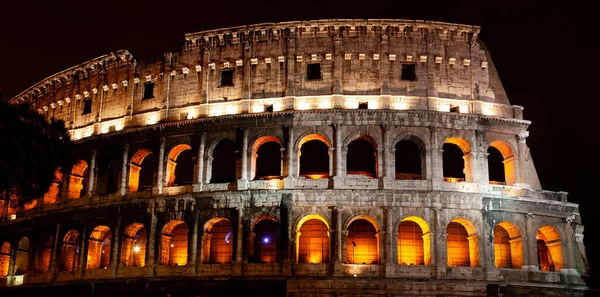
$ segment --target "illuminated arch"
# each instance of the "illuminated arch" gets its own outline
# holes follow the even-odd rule
[[[0,248],[0,277],[5,277],[8,275],[10,262],[11,254],[11,246],[9,242],[4,242]]]
[[[523,248],[521,232],[515,224],[505,221],[498,224],[493,230],[494,238],[494,263],[497,268],[521,268],[523,264]]]
[[[51,185],[46,193],[44,194],[43,201],[44,204],[54,204],[58,200],[60,192],[60,185],[62,184],[63,180],[63,175],[62,170],[63,169],[59,168],[55,171],[54,175],[54,179]]]
[[[35,242],[33,247],[34,251],[33,253],[34,257],[34,268],[37,273],[45,273],[49,270],[51,261],[52,252],[53,236],[48,236],[44,238],[40,238]]]
[[[189,230],[186,223],[181,220],[172,220],[166,224],[163,230],[161,238],[161,250],[160,265],[179,266],[184,266],[187,264],[188,252],[188,232]]]
[[[222,264],[232,263],[234,235],[233,234],[233,226],[230,220],[224,217],[215,217],[205,223],[204,227],[203,246],[203,256],[208,263],[215,264],[217,263]]]
[[[346,238],[346,258],[348,263],[353,264],[378,264],[380,258],[379,249],[379,225],[375,219],[369,216],[363,215],[359,215],[354,217],[353,217],[347,225],[348,232]]]
[[[147,246],[147,234],[145,226],[140,223],[131,223],[125,230],[123,234],[121,253],[121,265],[128,267],[141,267],[145,266],[145,261]]]
[[[106,226],[101,225],[94,228],[90,235],[90,238],[88,242],[87,267],[85,268],[89,269],[106,268],[110,266],[111,252],[111,242],[112,236],[110,228]]]
[[[277,220],[270,216],[262,215],[252,224],[250,235],[248,239],[248,245],[249,249],[248,253],[252,261],[256,263],[274,263],[278,261],[279,231],[279,224]]]
[[[79,233],[74,230],[69,230],[64,236],[62,245],[61,249],[60,264],[59,271],[74,271],[78,268],[79,260],[80,246],[80,242]]]
[[[84,196],[87,189],[86,189],[88,181],[88,163],[84,160],[80,160],[77,164],[72,167],[71,173],[69,177],[69,188],[68,195],[69,199],[77,199]]]
[[[446,244],[447,252],[447,266],[468,266],[475,267],[479,265],[479,248],[477,230],[474,224],[466,218],[454,218],[448,225],[446,230],[447,234]]]
[[[408,216],[401,220],[400,224],[398,226],[398,240],[397,244],[398,248],[398,264],[405,265],[431,265],[431,236],[429,226],[425,220],[416,216]]]
[[[560,271],[564,267],[561,236],[555,228],[551,226],[544,226],[539,228],[536,233],[538,256],[540,270],[545,271]]]
[[[446,169],[452,169],[464,175],[464,181],[469,182],[473,182],[473,176],[471,146],[468,141],[463,138],[454,136],[452,137],[447,137],[442,144],[442,150],[444,150],[444,145],[448,144],[451,145],[455,145],[459,148],[462,153],[462,160],[458,160],[462,163],[463,168],[456,168],[457,164],[452,164],[450,157],[448,154],[450,152],[448,149],[442,153],[442,160],[443,170],[441,171],[446,171]],[[444,180],[451,182],[462,181],[460,177],[453,176],[449,176],[447,172],[444,175]],[[447,167],[451,165],[451,167]]]
[[[309,214],[302,217],[297,223],[296,236],[296,263],[328,263],[330,258],[330,224],[322,216],[315,214]]]
[[[177,159],[181,153],[187,150],[191,150],[191,146],[187,144],[178,144],[172,148],[169,152],[167,156],[166,177],[167,182],[167,186],[174,186],[175,184],[176,176],[175,172],[177,165]],[[193,166],[193,164],[185,164],[188,166]]]
[[[427,151],[425,143],[419,136],[407,133],[402,133],[393,141],[394,157],[393,163],[394,165],[394,170],[396,179],[407,180],[417,180],[426,179],[426,151]],[[416,161],[418,165],[412,163]]]
[[[331,155],[330,157],[331,142],[325,135],[318,133],[305,133],[297,140],[296,145],[298,157],[297,164],[298,175],[313,179],[325,178],[329,176]],[[313,141],[320,142],[325,147],[325,151],[323,153],[319,148],[319,152],[307,155],[302,153],[303,147],[307,142],[311,142]],[[315,144],[310,144],[314,147]],[[311,168],[304,168],[308,166]],[[311,161],[308,164],[307,161]]]
[[[514,153],[514,150],[510,144],[501,140],[497,140],[490,143],[490,147],[497,149],[501,153],[503,158],[502,163],[504,170],[504,176],[506,185],[513,185],[516,181],[516,165]]]
[[[146,157],[153,153],[148,149],[139,149],[133,156],[130,163],[129,182],[129,192],[135,192],[139,190],[140,182],[140,173],[142,170],[142,163]]]
[[[265,165],[265,170],[269,172],[279,172],[278,176],[282,175],[281,167],[282,163],[281,152],[276,156],[272,156],[270,155],[265,157],[271,157],[275,159],[279,158],[279,164],[271,164],[262,161],[262,156],[259,155],[259,150],[262,145],[269,143],[277,143],[281,149],[283,147],[281,139],[275,136],[262,136],[257,138],[252,142],[251,147],[252,156],[251,161],[251,168],[254,178],[264,178],[265,176],[259,172]],[[267,165],[278,166],[278,168],[273,168]]]
[[[14,275],[23,275],[27,273],[28,266],[29,262],[30,242],[27,237],[23,237],[19,242],[17,247],[14,268]]]
[[[354,132],[348,136],[344,142],[344,147],[346,150],[346,175],[360,175],[372,178],[377,178],[379,174],[378,169],[378,149],[380,146],[376,139],[369,134],[358,132]],[[354,151],[359,149],[362,141],[370,144],[369,150],[372,149],[373,155],[368,157],[374,159],[365,161],[366,156],[364,151]]]

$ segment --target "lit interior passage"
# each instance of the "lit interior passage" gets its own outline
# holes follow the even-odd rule
[[[131,223],[125,230],[123,235],[121,255],[121,265],[128,267],[141,267],[145,266],[145,262],[147,246],[147,234],[146,229],[142,223]]]
[[[508,144],[503,141],[498,140],[491,143],[488,149],[488,160],[489,184],[512,185],[517,182],[516,179],[516,174],[515,159],[513,149]]]
[[[6,277],[8,274],[9,269],[10,261],[11,246],[9,242],[4,242],[0,248],[0,277]]]
[[[307,216],[310,218],[302,221],[296,234],[297,238],[296,237],[297,263],[328,263],[330,260],[330,243],[329,228],[323,219],[317,216]]]
[[[53,181],[48,190],[44,195],[43,202],[45,204],[54,204],[58,200],[60,193],[60,187],[62,183],[63,179],[63,175],[60,167],[55,172]]]
[[[26,274],[28,268],[29,260],[29,256],[30,242],[27,237],[23,237],[19,242],[16,253],[14,271],[14,275],[22,275]]]
[[[561,241],[559,233],[551,226],[542,226],[536,233],[539,267],[541,271],[560,271],[563,267],[562,241]]]
[[[129,192],[136,192],[140,190],[146,189],[152,186],[153,182],[153,164],[152,152],[147,149],[141,149],[136,152],[132,158],[130,163],[129,178]]]
[[[315,179],[326,178],[329,176],[330,168],[330,155],[328,142],[326,138],[319,134],[312,134],[305,137],[300,141],[298,154],[299,160],[299,176],[303,176],[310,179]]]
[[[236,164],[237,160],[236,155],[236,147],[234,142],[228,139],[223,139],[217,144],[212,152],[212,160],[210,157],[208,161],[213,163],[209,165],[211,169],[210,173],[211,175],[209,179],[211,183],[228,183],[236,181],[237,178],[236,173]]]
[[[429,227],[423,219],[414,216],[412,217],[408,217],[402,220],[398,229],[398,264],[403,265],[429,265],[431,260],[431,245]]]
[[[461,219],[456,219],[447,225],[447,238],[446,242],[447,252],[447,266],[467,266],[476,267],[479,263],[478,237],[474,225],[466,219],[460,218]]]
[[[205,241],[206,246],[210,249],[208,251],[209,262],[212,264],[227,264],[232,262],[233,254],[233,245],[234,241],[233,232],[233,227],[230,221],[224,218],[215,218],[207,226],[207,235]]]
[[[347,170],[347,175],[358,175],[373,178],[377,178],[377,153],[372,143],[364,139],[357,139],[348,144],[346,160]]]
[[[44,240],[42,239],[36,243],[34,243],[34,268],[37,273],[44,273],[48,271],[50,267],[52,251],[53,237],[49,236]]]
[[[348,234],[346,240],[346,254],[347,262],[351,264],[379,264],[379,236],[378,231],[370,221],[366,219],[356,219],[348,226]]]
[[[258,263],[273,263],[277,262],[277,255],[279,236],[278,223],[272,219],[262,219],[254,228],[253,248],[252,252],[253,256],[253,262]]]
[[[184,266],[187,264],[188,252],[188,226],[181,220],[171,220],[164,228],[161,240],[161,251],[160,264],[172,266]]]
[[[171,149],[168,155],[166,174],[167,186],[179,186],[192,183],[193,179],[193,171],[194,165],[192,153],[191,146],[186,144],[180,144]]]
[[[88,242],[87,269],[106,268],[110,266],[111,252],[111,239],[112,235],[109,227],[105,226],[97,226],[90,235],[90,238]]]
[[[497,268],[514,268],[518,269],[522,267],[523,263],[523,252],[522,239],[520,231],[514,224],[507,222],[502,222],[494,228],[494,263]]]
[[[395,147],[395,173],[396,179],[403,180],[418,180],[422,179],[425,165],[421,156],[422,152],[418,145],[414,142],[410,140],[402,140],[397,143]]]
[[[84,196],[86,192],[88,184],[88,165],[86,161],[80,160],[77,164],[72,167],[71,173],[69,176],[69,188],[68,195],[69,199],[77,199]]]
[[[80,246],[80,242],[79,233],[74,230],[69,230],[66,234],[63,239],[63,243],[61,247],[60,264],[59,271],[74,271],[78,268],[79,260]]]

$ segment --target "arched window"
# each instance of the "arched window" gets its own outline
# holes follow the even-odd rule
[[[504,159],[500,151],[494,147],[490,146],[487,151],[488,155],[488,162],[489,184],[497,184],[502,185],[506,184],[504,167],[503,163]]]
[[[329,263],[330,245],[329,228],[320,218],[311,218],[302,223],[299,230],[297,233],[298,238],[297,239],[297,263]]]
[[[153,183],[153,179],[154,159],[151,151],[147,149],[141,149],[135,153],[130,163],[129,182],[129,192],[135,192],[141,190],[147,189],[152,187]]]
[[[523,251],[521,234],[516,225],[508,222],[500,222],[494,229],[494,263],[497,268],[521,268],[523,264]]]
[[[87,190],[88,178],[88,165],[86,161],[80,160],[77,164],[72,167],[71,173],[69,177],[69,193],[68,195],[69,199],[77,199],[84,196]]]
[[[281,145],[276,142],[266,142],[259,147],[257,151],[256,164],[256,175],[255,179],[267,179],[276,178],[281,176]]]
[[[106,268],[110,266],[111,252],[111,241],[112,235],[109,227],[105,226],[97,226],[92,232],[88,244],[87,269]]]
[[[233,244],[234,240],[233,235],[233,228],[231,223],[228,219],[220,218],[212,220],[208,225],[206,234],[211,236],[204,240],[209,249],[208,251],[209,261],[212,264],[224,264],[231,263],[233,252]]]
[[[346,254],[347,262],[351,264],[375,264],[379,263],[379,237],[376,229],[371,222],[365,219],[356,219],[348,226],[348,234],[346,240]]]
[[[77,269],[78,265],[80,249],[80,242],[79,233],[74,230],[69,230],[64,237],[63,242],[61,249],[60,264],[59,271],[74,271]]]
[[[377,178],[377,157],[375,149],[371,143],[363,139],[358,139],[353,141],[348,145],[346,162],[347,166],[347,175],[357,175],[366,176],[372,178]]]
[[[447,252],[447,266],[468,266],[475,267],[479,264],[478,238],[474,226],[470,221],[460,218],[462,219],[456,219],[447,225],[447,238],[446,242]]]
[[[279,234],[278,225],[276,221],[269,219],[264,219],[258,222],[254,228],[253,249],[253,262],[258,263],[275,263],[277,260],[278,242]]]
[[[128,267],[141,267],[145,266],[145,261],[147,246],[147,234],[146,229],[142,223],[131,223],[125,230],[123,235],[121,255],[121,265]]]
[[[191,148],[191,146],[184,144],[180,144],[171,149],[168,155],[167,168],[166,173],[167,177],[166,178],[168,186],[178,186],[193,183],[193,175],[194,163]]]
[[[329,176],[329,148],[325,142],[319,139],[313,139],[305,142],[301,144],[299,155],[299,175],[302,176],[313,179],[325,178]]]
[[[401,221],[398,230],[398,263],[401,265],[429,265],[431,257],[430,248],[430,237],[429,228],[425,221],[418,217],[407,217]]]
[[[184,266],[187,264],[188,250],[188,226],[181,220],[171,220],[164,228],[161,240],[161,253],[160,262],[162,265],[177,266]]]
[[[563,267],[562,242],[560,238],[560,234],[551,226],[542,226],[536,233],[539,267],[543,271],[560,271]]]
[[[50,187],[46,193],[44,195],[44,199],[43,197],[44,204],[51,204],[55,203],[58,199],[60,194],[60,186],[62,183],[63,179],[63,175],[60,167],[55,172],[54,176],[55,176],[53,181]]]
[[[236,160],[237,160],[235,152],[236,148],[234,142],[228,139],[223,139],[216,145],[212,153],[213,160],[211,166],[211,176],[210,183],[227,183],[236,181]]]
[[[44,273],[48,271],[50,267],[52,251],[53,237],[49,236],[44,239],[40,239],[34,246],[34,268],[37,273]]]
[[[28,268],[29,260],[29,255],[30,243],[28,237],[23,237],[20,241],[17,248],[15,262],[14,271],[14,275],[21,275],[26,274]]]
[[[443,176],[445,181],[453,181],[465,181],[463,152],[458,145],[450,143],[445,143],[443,146]]]
[[[516,175],[515,160],[513,150],[506,142],[498,140],[497,141],[493,141],[488,149],[488,162],[489,180],[490,184],[501,184],[512,185],[517,182]]]
[[[395,147],[395,173],[396,179],[405,180],[418,180],[422,179],[423,175],[424,162],[422,162],[421,151],[418,145],[414,142],[410,140],[402,140],[397,143]]]
[[[9,242],[4,242],[1,247],[0,250],[0,277],[6,277],[8,274],[10,262],[11,252],[11,246]]]

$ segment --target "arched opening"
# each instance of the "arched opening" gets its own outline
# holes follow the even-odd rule
[[[98,226],[91,232],[90,238],[88,242],[87,269],[106,268],[110,266],[111,252],[111,239],[112,235],[109,227],[105,226]]]
[[[253,255],[252,260],[256,263],[273,263],[277,262],[278,241],[279,235],[278,224],[276,221],[269,219],[264,219],[258,222],[254,228],[253,249]]]
[[[506,184],[504,168],[504,164],[503,163],[504,159],[500,151],[494,147],[490,146],[487,151],[488,155],[488,162],[489,184],[495,184],[502,185]]]
[[[4,242],[1,247],[0,250],[0,277],[6,277],[8,274],[10,262],[11,246],[9,242]]]
[[[123,235],[121,257],[121,265],[128,267],[141,267],[145,266],[145,261],[147,246],[147,234],[146,229],[142,223],[131,223],[125,230]]]
[[[315,215],[311,216],[308,216],[301,221],[299,229],[296,234],[297,238],[297,263],[328,263],[330,258],[330,246],[329,227],[321,217]]]
[[[54,204],[58,200],[60,193],[60,187],[62,183],[63,179],[63,175],[60,167],[55,172],[53,181],[48,190],[44,195],[43,202],[45,204]]]
[[[28,237],[23,237],[20,241],[17,247],[15,262],[14,271],[14,275],[22,275],[26,274],[28,267],[29,261],[29,257],[30,243]]]
[[[375,148],[369,141],[362,139],[357,139],[348,144],[346,161],[347,167],[347,175],[358,175],[373,178],[377,178],[377,154]]]
[[[312,179],[328,178],[330,169],[329,166],[330,155],[329,157],[329,147],[326,142],[319,138],[316,138],[301,142],[299,153],[299,175]],[[310,136],[305,137],[309,138]]]
[[[37,273],[46,273],[50,267],[52,251],[53,237],[49,236],[45,240],[41,239],[34,245],[34,268]]]
[[[71,173],[69,177],[69,190],[68,195],[69,199],[77,199],[84,196],[86,193],[88,185],[88,165],[86,161],[80,160],[77,164],[72,167]]]
[[[395,147],[395,173],[396,179],[403,180],[418,180],[422,179],[424,170],[424,163],[421,157],[421,150],[417,144],[410,140],[402,140],[397,143]]]
[[[429,265],[431,257],[430,246],[430,235],[429,228],[425,221],[418,217],[408,217],[402,220],[398,228],[398,264],[403,265]]]
[[[160,265],[179,266],[184,266],[187,264],[188,250],[188,229],[187,224],[181,220],[171,220],[164,228],[161,240],[161,252]]]
[[[454,219],[447,227],[447,238],[446,242],[447,252],[447,266],[469,266],[474,267],[478,266],[479,261],[478,238],[474,225],[466,219],[460,218],[458,219]]]
[[[443,176],[445,181],[454,182],[465,181],[465,176],[464,171],[465,167],[464,160],[464,156],[463,152],[459,146],[455,144],[451,143],[445,143],[443,146]]]
[[[348,234],[346,238],[346,253],[347,263],[354,264],[375,264],[379,263],[379,238],[378,231],[370,221],[366,219],[357,219],[352,221],[348,227]]]
[[[129,191],[132,192],[149,189],[153,186],[153,178],[154,160],[153,155],[151,151],[147,149],[141,149],[135,153],[131,161],[130,167],[129,178]]]
[[[516,165],[513,150],[506,142],[498,140],[491,143],[488,149],[488,162],[489,180],[490,184],[501,184],[512,185],[517,182],[516,179]]]
[[[281,145],[277,142],[270,141],[262,144],[258,147],[256,159],[256,172],[255,179],[266,179],[277,178],[281,176]]]
[[[211,166],[211,176],[210,183],[227,183],[236,181],[236,147],[234,142],[228,139],[223,139],[216,145],[212,153],[213,160]]]
[[[66,233],[63,239],[63,243],[61,249],[60,264],[59,271],[75,271],[78,267],[80,248],[80,241],[79,234],[76,230],[71,230]]]
[[[224,218],[218,218],[211,220],[206,227],[205,246],[209,249],[206,251],[210,264],[227,264],[232,262],[233,250],[233,227],[230,221]]]
[[[502,222],[494,228],[494,262],[497,268],[521,268],[523,264],[523,251],[521,234],[518,228],[514,224],[507,222]]]
[[[560,234],[551,226],[542,226],[536,233],[539,267],[541,271],[560,271],[563,267],[562,242],[560,238]]]
[[[193,174],[194,164],[191,146],[184,144],[180,144],[171,149],[168,155],[166,178],[168,186],[179,186],[193,183]]]

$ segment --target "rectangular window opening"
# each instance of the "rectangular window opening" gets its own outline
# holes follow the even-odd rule
[[[358,106],[358,109],[368,109],[368,102],[360,102]]]
[[[307,77],[306,75],[307,80],[320,80],[322,77],[321,71],[321,67],[320,63],[309,63],[311,64],[307,64]]]
[[[450,108],[450,112],[459,113],[460,111],[460,110],[459,106],[451,106]]]
[[[401,77],[402,80],[415,81],[416,79],[416,77],[415,64],[402,64],[402,68]]]
[[[273,112],[273,105],[265,105],[265,111],[268,112]]]
[[[82,115],[88,114],[91,113],[92,107],[92,100],[90,99],[85,99],[83,100],[84,104]]]
[[[150,82],[146,82],[145,84],[144,82],[144,91],[143,95],[142,100],[155,98],[154,97],[153,93],[154,89],[154,83]]]
[[[221,72],[220,86],[233,86],[233,69],[223,69]]]

